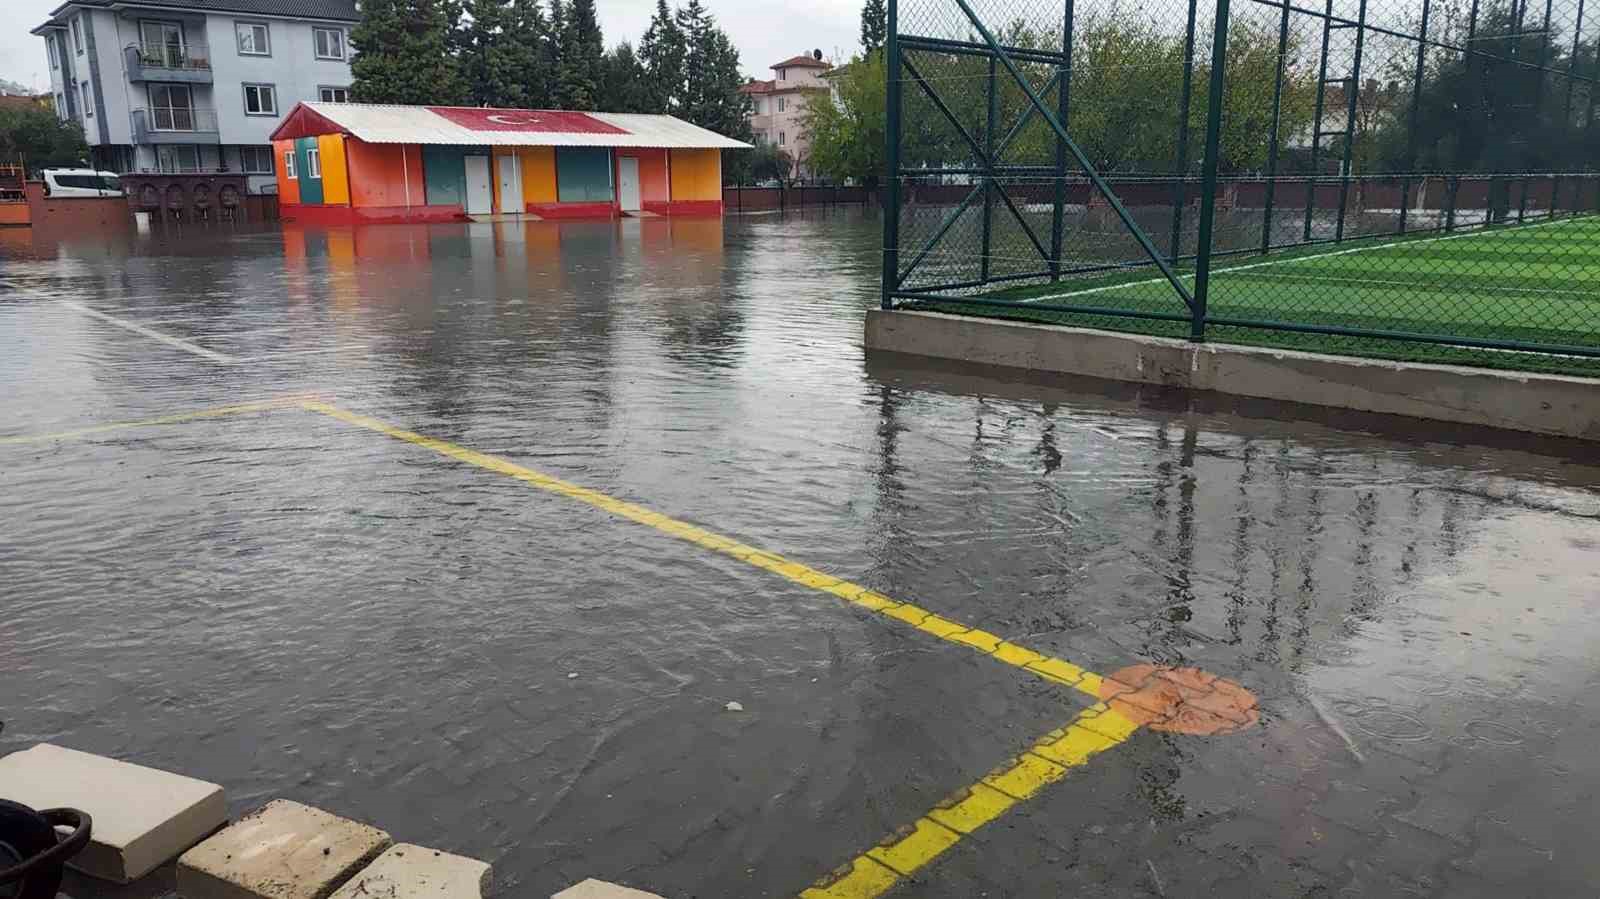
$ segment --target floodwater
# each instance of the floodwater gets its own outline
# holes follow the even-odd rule
[[[948,850],[894,896],[1592,896],[1600,886],[1600,764],[1600,469],[1590,448],[1376,417],[1322,420],[1305,408],[1207,400],[1080,382],[1025,383],[978,371],[863,356],[860,325],[876,294],[878,222],[856,210],[708,221],[171,231],[141,238],[0,234],[0,438],[50,434],[297,394],[541,471],[777,553],[1105,674],[1141,662],[1193,666],[1238,682],[1260,700],[1260,725],[1223,737],[1141,731]],[[235,815],[281,795],[379,824],[398,838],[493,861],[500,896],[543,896],[591,875],[678,897],[792,896],[1070,719],[1089,699],[799,584],[518,480],[331,417],[291,406],[0,446],[0,753],[47,740],[181,771],[225,785]]]

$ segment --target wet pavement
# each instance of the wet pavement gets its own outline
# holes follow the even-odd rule
[[[592,875],[679,897],[792,896],[1070,720],[1094,699],[727,555],[496,471],[293,404],[38,441],[12,439],[183,415],[219,405],[300,396],[501,460],[703,528],[1104,674],[1140,663],[1191,666],[1239,683],[1259,699],[1258,726],[1208,738],[1142,729],[945,851],[893,896],[1546,896],[1595,894],[1600,687],[1600,467],[1589,448],[1375,417],[1307,421],[1316,412],[1069,381],[1032,384],[953,367],[862,356],[861,317],[875,301],[877,221],[845,211],[699,221],[162,232],[147,238],[0,236],[0,753],[46,739],[222,782],[235,815],[280,795],[378,823],[399,838],[493,861],[501,896],[540,896]]]

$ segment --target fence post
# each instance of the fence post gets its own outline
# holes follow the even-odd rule
[[[992,216],[996,161],[994,157],[996,150],[995,137],[998,115],[997,80],[998,59],[990,55],[987,82],[987,100],[985,140],[985,180],[981,242],[980,280],[985,283],[989,281],[991,273]]]
[[[1447,191],[1447,203],[1445,229],[1447,233],[1453,231],[1455,226],[1457,196],[1460,180],[1459,175],[1450,175]]]
[[[1066,199],[1066,188],[1065,184],[1067,152],[1063,142],[1057,138],[1055,145],[1055,176],[1052,215],[1052,225],[1050,275],[1052,282],[1059,281],[1064,240],[1064,210]],[[1074,0],[1065,0],[1063,21],[1062,62],[1057,71],[1058,85],[1058,118],[1064,129],[1068,126],[1070,109],[1070,92],[1074,22],[1075,11]]]
[[[1183,210],[1186,203],[1186,183],[1188,160],[1189,126],[1189,114],[1191,106],[1197,7],[1197,0],[1189,0],[1188,4],[1184,51],[1184,75],[1180,96],[1176,168],[1178,179],[1174,189],[1173,210],[1168,259],[1175,262],[1181,254],[1181,229]]]
[[[1361,74],[1366,26],[1367,0],[1361,0],[1359,7],[1355,41],[1353,64],[1347,90],[1346,128],[1341,169],[1339,200],[1335,232],[1335,242],[1343,241],[1349,186],[1354,160],[1354,141],[1357,130],[1355,122],[1361,88]]]
[[[1289,15],[1289,4],[1285,2],[1280,16],[1276,69],[1269,140],[1269,153],[1267,165],[1262,232],[1261,254],[1267,253],[1271,245],[1271,232],[1279,151],[1279,133],[1283,84],[1285,76]]]
[[[1403,235],[1406,231],[1409,204],[1410,174],[1416,170],[1417,138],[1423,82],[1425,75],[1425,64],[1428,28],[1431,9],[1430,0],[1423,0],[1416,58],[1411,109],[1409,117],[1407,141],[1407,159],[1408,175],[1403,181],[1399,230]]]
[[[1204,341],[1211,265],[1220,134],[1225,82],[1225,67],[1229,21],[1229,0],[1216,0],[1202,183],[1201,207],[1197,244],[1196,279],[1191,319],[1191,340]]]
[[[898,288],[898,251],[900,196],[901,84],[902,80],[901,53],[898,36],[898,0],[889,0],[886,20],[887,90],[885,129],[886,149],[886,194],[883,211],[883,261],[881,307],[886,310],[893,309],[893,294]]]

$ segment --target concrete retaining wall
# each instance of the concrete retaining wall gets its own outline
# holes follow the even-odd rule
[[[1077,375],[1500,428],[1600,441],[1600,380],[1428,364],[1403,363],[1214,343],[1198,344],[1175,339],[924,312],[872,310],[867,317],[865,343],[868,349],[1053,373]]]

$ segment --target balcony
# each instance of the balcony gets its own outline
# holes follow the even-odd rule
[[[220,139],[216,112],[211,109],[188,107],[155,107],[133,109],[131,115],[135,142],[141,144],[174,144],[219,143]]]
[[[151,81],[208,84],[213,82],[209,49],[204,43],[169,43],[134,43],[125,47],[125,57],[129,80],[134,82]]]

